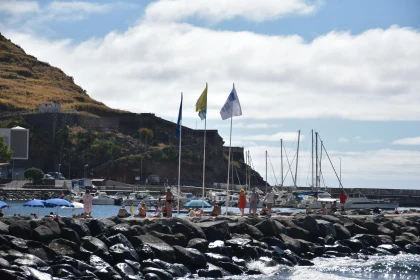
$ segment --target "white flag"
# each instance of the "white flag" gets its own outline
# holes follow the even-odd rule
[[[235,87],[233,85],[233,88],[220,112],[220,114],[223,120],[227,119],[234,116],[241,116],[242,114],[241,106],[237,95]]]

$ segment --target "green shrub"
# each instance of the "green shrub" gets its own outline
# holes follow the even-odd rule
[[[33,184],[42,184],[43,177],[44,175],[43,171],[37,168],[36,168],[33,167],[26,170],[25,170],[24,174],[25,178],[29,179],[31,180]]]

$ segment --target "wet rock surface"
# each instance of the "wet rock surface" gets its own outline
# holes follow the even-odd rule
[[[261,272],[247,268],[247,262],[259,259],[266,267],[281,264],[289,266],[313,266],[312,259],[320,256],[328,258],[347,257],[365,260],[372,255],[420,254],[420,216],[388,218],[382,215],[372,216],[348,216],[316,215],[310,216],[298,214],[292,217],[253,218],[224,217],[206,218],[132,219],[78,219],[64,218],[60,220],[49,218],[34,220],[24,217],[0,217],[0,279],[167,279],[195,277],[217,278],[238,275],[256,275]]]

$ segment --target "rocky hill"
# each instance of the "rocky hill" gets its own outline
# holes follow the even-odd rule
[[[114,110],[99,102],[89,97],[84,89],[74,83],[73,77],[67,75],[59,69],[39,60],[33,56],[26,54],[23,49],[6,38],[0,32],[0,111],[3,112],[31,110],[37,109],[39,104],[55,102],[60,103],[63,109],[70,109],[82,112],[92,112],[98,114],[109,112],[118,112],[121,110]]]
[[[142,135],[140,127],[133,125],[132,129],[112,128],[97,125],[105,122],[106,117],[122,115],[126,117],[131,113],[113,109],[91,98],[82,87],[75,84],[72,77],[68,76],[58,68],[38,60],[0,34],[0,127],[12,127],[18,125],[30,129],[30,161],[21,163],[39,168],[46,172],[57,170],[59,165],[66,178],[79,178],[85,176],[102,177],[132,183],[141,174],[143,179],[150,175],[158,175],[172,183],[177,178],[178,162],[178,150],[174,142],[162,140],[162,135],[172,135],[176,125],[166,121],[160,123],[170,123],[164,128],[157,125],[148,128],[150,135]],[[185,183],[201,185],[202,177],[202,159],[203,149],[202,144],[183,147],[181,177]],[[223,141],[212,146],[208,144],[206,148],[206,183],[226,182],[227,174],[227,156],[223,154]],[[34,113],[40,104],[53,102],[60,103],[63,112],[59,114],[38,114]],[[245,182],[245,163],[239,158],[233,162],[235,172],[234,179],[236,184]],[[264,185],[264,181],[257,172],[253,172],[252,181],[253,185]],[[202,143],[199,139],[188,139],[193,143]],[[134,115],[132,123],[139,124]]]

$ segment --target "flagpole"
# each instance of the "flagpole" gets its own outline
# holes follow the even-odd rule
[[[227,185],[226,203],[226,217],[228,214],[229,194],[229,186],[230,168],[231,150],[231,142],[232,132],[233,114],[233,108],[231,108],[231,115],[230,120],[231,118],[230,131],[230,138],[229,147],[228,164],[228,168]],[[234,89],[234,85],[233,83],[233,87]]]
[[[182,118],[181,116],[180,122],[180,126],[179,147],[179,160],[178,177],[178,187],[177,204],[177,213],[179,217],[180,205],[180,179],[181,161],[181,151],[182,133]],[[181,94],[181,101],[182,99],[182,92]],[[182,111],[181,112],[182,114]]]
[[[206,150],[206,119],[205,117],[205,122],[204,139],[204,148],[203,165],[203,177],[202,194],[202,211],[204,214],[204,205],[205,187],[205,168]]]

